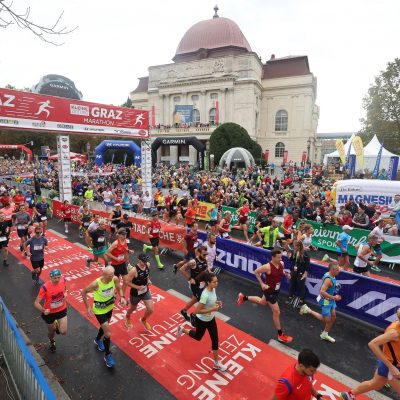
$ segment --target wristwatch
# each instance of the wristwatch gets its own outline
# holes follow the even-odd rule
[[[322,398],[322,394],[318,393],[317,394],[316,399],[319,400]]]

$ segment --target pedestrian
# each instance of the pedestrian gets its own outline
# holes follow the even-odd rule
[[[30,258],[32,267],[33,269],[32,274],[32,278],[35,284],[41,284],[40,276],[42,272],[44,265],[44,252],[48,245],[48,241],[46,237],[42,233],[42,229],[40,225],[35,227],[34,233],[35,232],[34,236],[30,237],[25,243],[24,251],[26,252],[28,258]]]
[[[34,303],[35,308],[41,312],[41,317],[46,323],[48,328],[49,350],[54,353],[56,350],[55,334],[67,335],[67,304],[66,300],[68,291],[66,281],[59,269],[55,269],[50,272],[50,280],[44,283],[40,289],[39,293]],[[44,299],[43,307],[41,303]]]
[[[340,301],[342,297],[338,294],[339,288],[336,278],[340,272],[340,268],[336,262],[329,262],[329,271],[324,274],[322,280],[322,284],[319,295],[317,298],[318,302],[321,307],[321,313],[318,313],[309,308],[307,304],[303,305],[300,310],[300,315],[309,314],[315,318],[324,323],[324,329],[320,335],[320,339],[335,343],[336,340],[332,337],[329,334],[336,320],[336,301]]]
[[[206,286],[201,295],[195,311],[196,323],[196,329],[186,329],[183,325],[179,325],[176,333],[179,338],[184,334],[185,334],[200,342],[207,330],[210,336],[212,343],[212,348],[214,359],[213,368],[222,372],[228,368],[219,361],[219,343],[217,323],[216,324],[215,313],[222,308],[222,302],[217,298],[216,289],[218,285],[218,279],[215,274],[206,272],[204,276],[204,281]]]
[[[350,263],[348,251],[348,245],[351,237],[350,236],[350,232],[353,228],[348,225],[344,225],[342,228],[343,232],[340,233],[336,242],[338,257],[338,263],[339,267],[340,267],[347,271],[350,267]]]
[[[107,367],[111,368],[115,366],[115,362],[112,356],[110,348],[111,344],[111,331],[110,322],[116,299],[115,293],[117,290],[120,297],[120,304],[126,307],[127,303],[118,278],[114,274],[114,269],[112,266],[106,266],[103,270],[102,276],[98,278],[80,292],[87,310],[87,315],[90,319],[94,315],[100,325],[97,336],[94,340],[94,342],[98,350],[105,353],[104,360]],[[93,303],[92,308],[89,304],[88,297],[89,293],[93,293]]]

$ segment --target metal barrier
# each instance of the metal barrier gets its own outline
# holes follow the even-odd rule
[[[56,399],[24,341],[16,325],[14,320],[10,314],[1,297],[0,298],[0,351],[4,358],[17,391],[21,399],[52,400]]]

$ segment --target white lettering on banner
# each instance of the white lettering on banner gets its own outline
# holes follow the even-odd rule
[[[217,248],[217,261],[228,266],[246,271],[253,274],[256,269],[262,265],[259,261],[246,258],[246,257],[231,253]]]
[[[309,293],[316,296],[319,295],[322,284],[322,279],[309,276],[308,277],[306,281],[306,288],[308,289]],[[346,285],[350,285],[350,286],[354,284],[359,280],[357,279],[353,279],[355,280],[337,280],[337,283],[341,283],[339,284],[343,286]]]
[[[118,120],[122,120],[122,111],[120,110],[109,110],[104,108],[98,107],[93,107],[91,110],[91,114],[93,117],[102,118],[113,119]]]
[[[375,304],[369,310],[365,311],[365,313],[377,317],[387,312],[392,309],[395,312],[384,320],[391,322],[394,322],[397,318],[396,310],[400,305],[400,297],[392,297],[387,300],[387,294],[375,291],[370,291],[353,301],[346,305],[352,308],[358,310],[372,303]],[[378,300],[382,300],[382,302],[375,305],[376,301]]]
[[[314,386],[319,393],[326,399],[337,400],[335,399],[339,398],[340,394],[339,392],[323,383],[322,382],[318,388],[317,381],[318,380],[314,380],[313,383]]]
[[[106,120],[90,118],[84,118],[84,123],[96,125],[106,125],[113,126],[114,124],[114,122],[110,120]]]
[[[13,95],[4,94],[3,96],[3,100],[0,96],[0,106],[8,107],[13,108],[16,106],[14,105],[16,104],[12,103],[15,98],[15,96]]]

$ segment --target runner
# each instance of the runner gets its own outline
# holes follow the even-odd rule
[[[228,239],[230,238],[231,226],[231,213],[230,211],[226,211],[224,215],[219,224],[218,229],[220,236],[226,239]]]
[[[208,269],[209,272],[214,272],[217,276],[221,270],[220,266],[214,268],[214,263],[216,259],[217,252],[216,245],[216,238],[215,234],[211,233],[209,233],[207,237],[207,241],[203,243],[207,250],[207,255],[206,257]]]
[[[227,367],[220,363],[218,351],[219,347],[218,329],[214,314],[222,307],[222,302],[217,299],[216,290],[215,290],[218,285],[218,279],[214,273],[205,273],[204,276],[206,287],[203,291],[200,298],[195,311],[195,329],[190,330],[181,325],[178,326],[176,335],[179,337],[185,334],[198,341],[202,339],[207,329],[212,342],[212,348],[214,359],[213,369],[222,371],[226,371]]]
[[[87,203],[83,208],[78,214],[78,218],[80,222],[79,233],[79,237],[82,239],[88,229],[92,219],[92,215],[88,205]]]
[[[238,213],[239,219],[238,217],[238,222],[233,228],[235,229],[242,230],[246,241],[247,243],[251,243],[250,242],[248,235],[249,222],[248,217],[250,211],[248,203],[248,200],[244,200],[243,203],[242,207],[236,210],[237,215]]]
[[[9,241],[10,229],[9,223],[5,220],[5,218],[4,214],[0,213],[0,250],[3,254],[3,266],[6,267],[10,265],[7,261],[8,253],[8,245]]]
[[[277,244],[277,241],[285,237],[282,233],[279,232],[279,221],[275,218],[271,221],[271,225],[263,228],[260,228],[259,231],[263,235],[263,239],[262,243],[260,243],[264,249],[273,250]]]
[[[107,239],[106,224],[104,220],[100,220],[98,228],[91,231],[88,229],[86,233],[87,237],[91,240],[90,246],[93,250],[94,259],[90,258],[86,259],[86,266],[89,268],[92,261],[99,265],[99,256],[103,259],[106,267],[108,261],[106,253],[107,253],[107,247],[106,243]]]
[[[384,231],[385,221],[381,218],[379,218],[379,219],[375,221],[376,227],[371,231],[371,235],[376,235],[377,237],[377,243],[373,248],[373,253],[375,257],[375,261],[371,267],[372,270],[376,272],[381,272],[381,270],[378,266],[382,257],[382,252],[381,245],[384,241],[385,240],[384,235]]]
[[[302,349],[298,355],[297,362],[286,369],[281,375],[278,381],[272,400],[310,400],[312,396],[318,400],[322,400],[323,398],[322,394],[318,393],[313,384],[313,376],[320,364],[319,358],[314,354],[312,350],[306,349]]]
[[[42,196],[41,201],[37,203],[34,207],[34,213],[36,217],[37,221],[42,228],[43,230],[43,236],[45,236],[46,229],[47,227],[47,218],[48,220],[47,213],[48,211],[52,212],[52,210],[46,200],[46,197]]]
[[[175,274],[177,273],[178,269],[182,267],[188,261],[195,258],[195,249],[199,246],[198,237],[198,223],[194,223],[192,226],[191,230],[185,235],[181,242],[184,242],[185,250],[185,255],[183,260],[178,263],[173,265],[173,270]]]
[[[128,249],[131,242],[130,235],[132,227],[133,229],[133,225],[132,223],[129,219],[129,215],[127,214],[123,214],[122,217],[121,221],[117,224],[117,229],[125,229],[126,233],[126,241],[128,245]]]
[[[138,262],[129,272],[125,279],[125,286],[130,287],[130,305],[127,311],[126,316],[125,323],[129,331],[133,326],[131,316],[132,312],[136,311],[138,305],[142,300],[146,309],[143,317],[139,318],[140,322],[147,331],[153,330],[148,320],[148,319],[153,312],[153,302],[151,293],[149,286],[151,283],[149,275],[149,270],[150,264],[148,255],[142,253],[138,257]]]
[[[400,394],[400,307],[397,311],[397,316],[398,320],[393,322],[388,326],[383,334],[375,338],[369,342],[368,346],[378,359],[377,366],[374,376],[371,380],[362,382],[360,385],[350,391],[341,393],[341,398],[345,400],[355,400],[357,395],[370,392],[369,391],[382,389],[388,382],[397,394]]]
[[[72,210],[68,200],[65,200],[62,205],[61,210],[65,227],[65,233],[69,234],[68,233],[68,227],[71,223],[71,216]]]
[[[43,284],[34,303],[35,308],[41,312],[41,317],[46,323],[48,328],[49,350],[54,353],[56,350],[55,333],[65,335],[67,334],[67,305],[66,300],[68,291],[65,278],[61,276],[61,272],[59,269],[55,269],[50,272],[50,280]],[[42,307],[41,303],[44,299],[44,304]]]
[[[248,301],[252,303],[265,306],[268,305],[272,312],[272,317],[274,325],[278,333],[278,341],[285,343],[290,343],[294,339],[290,336],[288,336],[281,330],[280,315],[280,309],[277,301],[280,289],[281,282],[285,274],[281,251],[279,250],[271,250],[271,261],[268,263],[263,265],[255,270],[255,275],[261,287],[263,294],[261,298],[258,296],[247,296],[242,293],[239,293],[237,301],[237,305],[240,306],[243,302]],[[265,284],[261,277],[261,274],[265,274]]]
[[[107,367],[111,368],[115,366],[115,362],[112,356],[110,349],[111,329],[109,324],[112,316],[112,312],[115,304],[115,291],[117,290],[120,296],[120,302],[123,306],[127,305],[119,280],[114,274],[114,269],[111,265],[103,269],[102,276],[98,278],[80,292],[87,310],[87,314],[90,319],[94,315],[99,323],[100,327],[94,342],[100,352],[105,352],[104,360]],[[93,305],[91,309],[88,301],[88,293],[93,293]]]
[[[146,255],[146,250],[153,250],[158,267],[158,269],[163,270],[164,266],[160,260],[159,250],[159,246],[161,227],[161,222],[159,221],[159,217],[158,212],[153,212],[151,221],[147,223],[147,227],[151,245],[143,244],[143,251]]]
[[[188,207],[185,214],[186,224],[186,230],[187,232],[190,231],[191,227],[195,221],[196,215],[196,211],[193,204],[193,201],[189,201],[188,203]]]
[[[219,211],[217,203],[216,205],[213,205],[213,208],[210,208],[207,213],[209,220],[208,224],[211,229],[211,233],[212,233],[215,235],[219,234],[218,233],[218,219]]]
[[[203,277],[208,268],[207,261],[207,247],[203,245],[200,245],[196,252],[195,258],[183,264],[180,270],[181,273],[189,283],[190,288],[192,293],[192,298],[186,303],[184,307],[180,312],[183,317],[188,321],[190,320],[190,316],[188,315],[188,311],[195,303],[199,301],[200,297],[205,285]],[[188,274],[188,269],[190,271]]]
[[[17,234],[20,239],[20,249],[21,253],[24,249],[24,246],[26,241],[28,237],[28,228],[31,223],[31,218],[30,213],[26,212],[25,205],[24,204],[20,205],[19,210],[17,213],[13,215],[13,226],[16,228]],[[24,255],[26,256],[26,252]]]
[[[110,228],[111,238],[115,235],[117,224],[120,222],[122,214],[121,210],[121,206],[118,202],[116,205],[115,203],[115,209],[111,212],[109,217],[110,221]]]
[[[92,251],[91,245],[92,242],[90,234],[95,230],[98,229],[100,221],[100,217],[98,214],[94,214],[93,216],[93,220],[89,225],[86,231],[85,236],[85,241],[89,251]]]
[[[111,202],[114,196],[112,191],[111,188],[108,188],[102,192],[102,196],[105,207],[105,210],[108,212],[110,205],[111,207]]]
[[[368,236],[368,242],[364,242],[360,245],[358,249],[356,258],[354,262],[353,272],[363,275],[368,276],[370,275],[369,268],[374,265],[374,262],[369,260],[372,253],[373,249],[378,243],[378,237],[375,235],[370,233]]]
[[[24,204],[25,204],[25,197],[22,192],[21,190],[18,190],[13,198],[13,201],[15,208],[16,213],[18,211],[20,206]]]
[[[180,199],[178,203],[178,206],[180,210],[182,218],[185,218],[189,200],[188,199],[188,194],[186,193],[184,193],[183,198]]]
[[[336,242],[337,247],[336,249],[338,253],[338,263],[339,267],[340,267],[347,271],[348,270],[350,266],[350,262],[348,252],[348,245],[350,238],[349,232],[350,234],[350,232],[353,228],[348,225],[344,225],[342,228],[343,232],[339,234],[338,240]]]
[[[341,296],[336,293],[339,291],[339,286],[336,280],[336,278],[340,272],[340,268],[336,262],[331,262],[329,265],[329,271],[325,273],[322,279],[322,285],[320,290],[320,294],[317,299],[321,307],[321,314],[318,313],[310,309],[306,303],[300,309],[300,315],[309,314],[315,318],[324,323],[324,331],[320,334],[320,338],[335,344],[335,339],[329,335],[330,332],[336,320],[336,301],[341,301]]]
[[[43,232],[40,225],[35,227],[35,235],[29,238],[24,244],[24,250],[27,255],[27,257],[31,259],[31,264],[33,269],[32,274],[32,278],[35,284],[42,284],[42,281],[39,279],[44,265],[44,251],[48,246],[48,241],[46,237],[41,233]]]
[[[116,277],[124,279],[128,272],[127,269],[127,265],[129,261],[129,255],[128,245],[126,239],[126,230],[122,228],[117,231],[117,237],[115,241],[111,245],[108,249],[106,253],[107,258],[111,260],[111,264],[114,269],[114,273]],[[123,283],[122,288],[124,292],[125,287]]]

